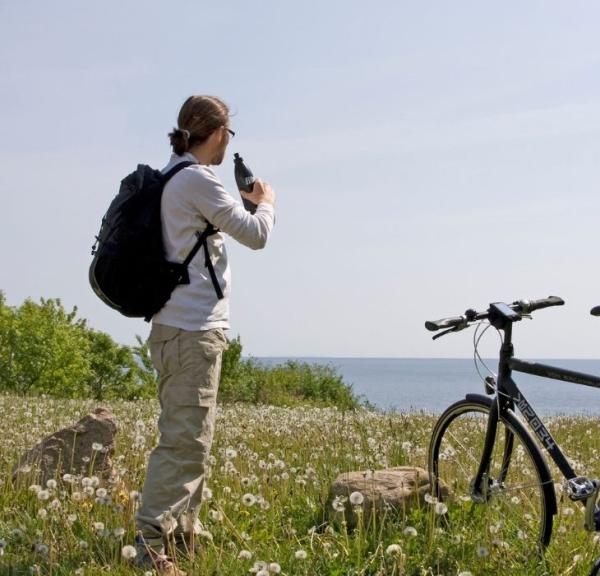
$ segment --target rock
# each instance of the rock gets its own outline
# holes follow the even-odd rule
[[[336,478],[331,487],[328,502],[328,512],[330,520],[339,521],[345,519],[349,527],[356,526],[357,516],[350,501],[350,495],[354,492],[360,492],[364,499],[361,507],[365,521],[368,522],[374,512],[388,510],[398,513],[406,513],[417,503],[423,504],[425,495],[431,492],[428,472],[422,468],[406,466],[366,472],[360,471],[350,472],[341,474]],[[344,512],[334,510],[333,503],[337,496],[338,506],[342,501],[344,505]]]
[[[95,475],[101,478],[108,478],[112,469],[112,457],[114,453],[114,441],[117,430],[117,426],[113,415],[107,408],[99,407],[71,426],[58,431],[42,440],[20,458],[13,471],[13,480],[21,474],[32,472],[36,473],[38,482],[44,487],[48,479],[62,477],[64,473],[90,475]],[[101,450],[94,450],[95,445],[103,446]]]

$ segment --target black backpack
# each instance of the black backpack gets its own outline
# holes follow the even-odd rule
[[[205,261],[218,298],[222,299],[223,295],[210,259],[207,243],[207,238],[219,231],[209,221],[202,233],[196,232],[197,242],[182,264],[166,261],[161,228],[161,199],[164,186],[175,174],[194,162],[181,162],[164,174],[145,165],[138,165],[137,170],[124,178],[121,183],[119,192],[110,205],[102,221],[100,230],[92,250],[93,259],[89,271],[89,281],[95,293],[110,307],[129,317],[142,317],[147,321],[165,305],[176,286],[189,283],[188,266],[200,247],[204,247]]]

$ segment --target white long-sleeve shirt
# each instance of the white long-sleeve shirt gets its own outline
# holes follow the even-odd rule
[[[191,161],[195,164],[183,169],[173,176],[164,187],[161,204],[161,216],[163,239],[167,260],[175,262],[183,262],[192,249],[197,239],[196,232],[205,230],[206,220],[221,231],[207,238],[208,246],[213,267],[224,297],[219,300],[205,264],[204,249],[199,250],[188,267],[190,284],[177,286],[166,304],[153,318],[153,322],[188,330],[206,330],[214,328],[229,328],[229,302],[231,279],[223,233],[228,234],[239,242],[253,249],[263,248],[272,229],[274,221],[274,207],[266,203],[259,204],[254,215],[245,210],[242,204],[229,195],[215,174],[208,166],[197,164],[197,159],[188,153],[181,156],[173,154],[163,174],[182,161]]]

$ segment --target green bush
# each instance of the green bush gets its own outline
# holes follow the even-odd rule
[[[77,318],[77,308],[67,312],[59,299],[41,299],[40,304],[27,299],[20,307],[6,306],[4,294],[0,291],[0,392],[27,395],[45,394],[52,397],[91,398],[95,400],[149,398],[156,397],[156,377],[146,344],[137,336],[138,345],[133,347],[118,344],[109,335],[89,328],[86,320]],[[290,406],[305,404],[316,406],[335,406],[345,409],[357,407],[360,402],[332,367],[294,362],[272,367],[266,366],[253,359],[242,359],[242,343],[239,336],[229,341],[228,349],[223,354],[219,400],[226,402],[244,402]]]
[[[331,366],[292,361],[288,361],[281,365],[267,366],[254,359],[241,359],[242,347],[239,337],[230,341],[229,349],[224,353],[220,390],[220,399],[225,402],[237,401],[285,406],[293,406],[301,404],[316,406],[336,406],[343,409],[352,409],[359,406],[360,400],[353,392],[351,387],[344,383],[343,379]]]
[[[28,299],[19,307],[6,306],[4,294],[0,291],[0,391],[26,395],[44,394],[56,397],[106,399],[152,397],[155,393],[155,374],[142,357],[148,353],[142,343],[137,349],[118,344],[108,335],[89,328],[85,320],[77,318],[77,307],[67,313],[59,299],[41,299],[39,304]]]

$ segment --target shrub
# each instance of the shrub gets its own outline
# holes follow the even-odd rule
[[[41,299],[39,304],[28,299],[19,307],[6,306],[4,294],[0,291],[0,391],[22,395],[35,395],[44,394],[55,397],[129,400],[156,396],[156,377],[146,344],[137,336],[138,345],[133,347],[117,344],[108,334],[91,329],[85,319],[77,318],[77,307],[67,312],[59,299]],[[345,410],[359,406],[359,400],[332,367],[291,361],[281,365],[269,367],[253,359],[242,359],[242,343],[239,336],[229,341],[228,349],[223,353],[220,392],[220,401],[258,403],[285,406],[304,404],[315,406],[336,406]]]

